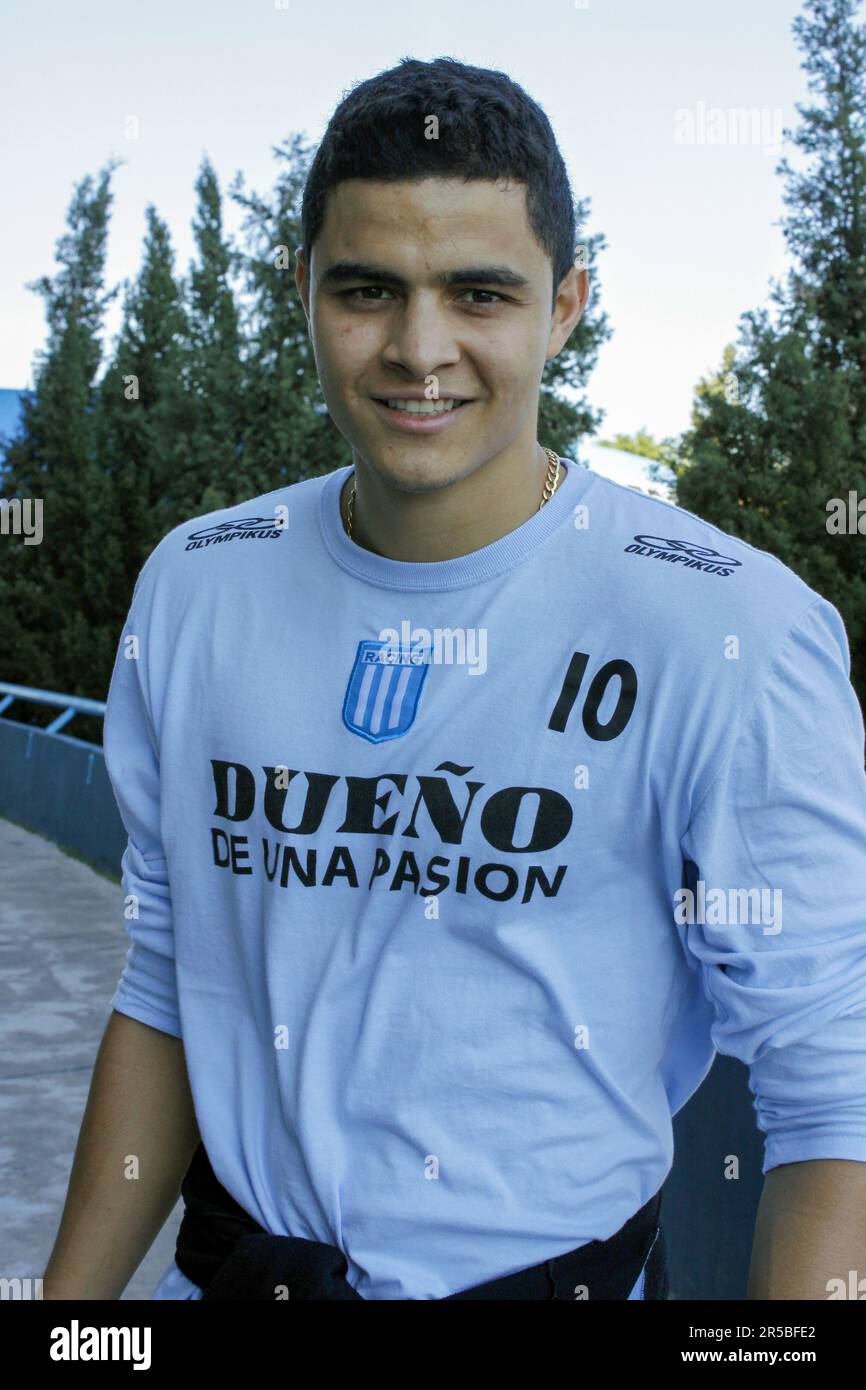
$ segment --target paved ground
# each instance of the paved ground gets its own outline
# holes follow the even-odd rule
[[[129,939],[124,929],[121,888],[32,833],[0,817],[0,1277],[41,1277],[58,1228],[74,1151],[98,1047],[110,1013],[110,1001],[125,962]],[[180,1201],[125,1292],[123,1299],[148,1299],[173,1253],[182,1206]]]

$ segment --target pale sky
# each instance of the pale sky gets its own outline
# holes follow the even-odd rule
[[[770,277],[782,277],[786,264],[780,226],[782,181],[774,171],[782,152],[781,130],[796,125],[795,103],[808,95],[790,25],[801,6],[793,0],[733,0],[695,5],[692,0],[471,0],[379,0],[367,7],[342,0],[114,0],[85,0],[81,4],[4,0],[0,28],[3,62],[0,296],[0,388],[30,386],[34,351],[45,341],[41,301],[24,283],[50,271],[73,185],[115,153],[127,162],[115,172],[108,283],[136,275],[147,205],[152,200],[171,228],[179,270],[189,264],[195,176],[206,152],[226,187],[238,169],[252,188],[268,190],[275,172],[270,147],[296,131],[317,142],[336,103],[350,86],[410,55],[425,60],[442,55],[507,72],[544,107],[560,144],[576,194],[592,198],[587,232],[603,231],[609,243],[598,264],[601,301],[614,331],[589,382],[590,401],[606,410],[601,436],[647,428],[659,438],[687,428],[696,380],[716,368],[744,310],[766,302]],[[119,303],[107,321],[109,339],[119,324]],[[138,120],[138,138],[127,138],[130,116]],[[227,199],[227,225],[240,220]],[[754,123],[738,121],[742,111],[755,111]]]

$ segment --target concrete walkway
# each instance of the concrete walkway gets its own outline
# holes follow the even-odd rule
[[[130,945],[124,926],[122,888],[37,836],[0,817],[0,1278],[41,1278],[56,1235],[96,1055],[110,1012],[110,1003]],[[183,1207],[180,1201],[123,1295],[123,1299],[148,1299],[172,1256]]]

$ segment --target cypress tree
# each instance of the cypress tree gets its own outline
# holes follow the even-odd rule
[[[243,450],[244,476],[250,480],[250,496],[351,464],[351,451],[329,418],[316,374],[315,362],[303,307],[295,283],[295,251],[302,241],[300,212],[303,188],[313,151],[297,134],[273,148],[278,170],[272,191],[264,196],[246,189],[241,174],[236,177],[230,194],[244,213],[245,248],[240,259],[245,291],[243,320],[245,333]]]
[[[590,276],[590,297],[581,318],[557,356],[546,363],[542,374],[539,407],[538,440],[562,456],[576,458],[581,437],[594,434],[602,421],[604,412],[590,405],[584,391],[597,361],[600,348],[612,335],[607,315],[598,308],[601,290],[598,268],[600,254],[607,244],[603,234],[597,233],[583,241],[579,254],[579,263],[586,265]],[[589,198],[575,200],[576,222],[579,228],[588,218],[590,205]],[[563,395],[564,390],[578,393],[573,398]]]
[[[101,357],[101,333],[105,309],[116,292],[104,290],[104,270],[111,195],[110,182],[116,162],[111,161],[95,179],[89,175],[75,188],[67,216],[67,230],[57,243],[58,272],[27,285],[44,299],[48,330],[46,347],[37,354],[32,399],[24,399],[22,436],[11,444],[7,454],[4,487],[6,498],[42,499],[44,536],[41,545],[26,546],[19,538],[4,537],[0,575],[0,647],[6,680],[92,696],[94,675],[111,668],[117,634],[110,635],[105,621],[112,608],[112,581],[116,574],[118,551],[111,523],[111,490],[97,460],[93,385]],[[21,707],[17,716],[43,724],[57,714]]]
[[[841,610],[851,646],[852,679],[863,703],[866,688],[866,513],[859,533],[832,531],[833,499],[866,498],[866,375],[866,152],[863,145],[866,108],[866,32],[854,23],[857,0],[811,0],[793,25],[816,102],[797,105],[801,123],[791,139],[806,158],[806,167],[795,171],[784,158],[776,170],[785,177],[783,230],[793,263],[784,283],[772,286],[773,316],[765,306],[742,316],[739,345],[727,347],[719,373],[697,387],[691,427],[680,442],[678,503],[781,559]]]
[[[184,377],[196,428],[184,442],[184,455],[175,478],[174,497],[180,516],[190,516],[228,506],[250,495],[253,490],[245,472],[241,446],[243,385],[239,317],[232,286],[235,255],[223,232],[221,195],[215,171],[209,161],[204,159],[196,182],[197,204],[193,225],[197,256],[184,283],[186,318]]]
[[[141,268],[134,284],[125,286],[122,326],[109,364],[99,384],[98,447],[102,467],[110,485],[113,511],[123,535],[123,581],[118,589],[116,618],[121,625],[136,575],[153,547],[181,518],[174,493],[174,480],[194,430],[194,415],[183,375],[186,318],[174,269],[174,255],[168,228],[152,205],[146,209],[146,231]]]

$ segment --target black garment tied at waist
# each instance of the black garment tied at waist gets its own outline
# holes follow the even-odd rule
[[[203,1299],[276,1301],[284,1289],[290,1300],[364,1300],[346,1280],[348,1265],[344,1253],[332,1245],[310,1239],[269,1234],[236,1202],[217,1179],[203,1144],[199,1144],[180,1189],[186,1209],[178,1232],[175,1262],[183,1274],[203,1290]],[[449,1295],[444,1301],[468,1299],[550,1299],[627,1300],[652,1250],[662,1250],[659,1224],[661,1189],[610,1238],[588,1242],[572,1251],[529,1268]],[[656,1290],[648,1296],[665,1297]]]

